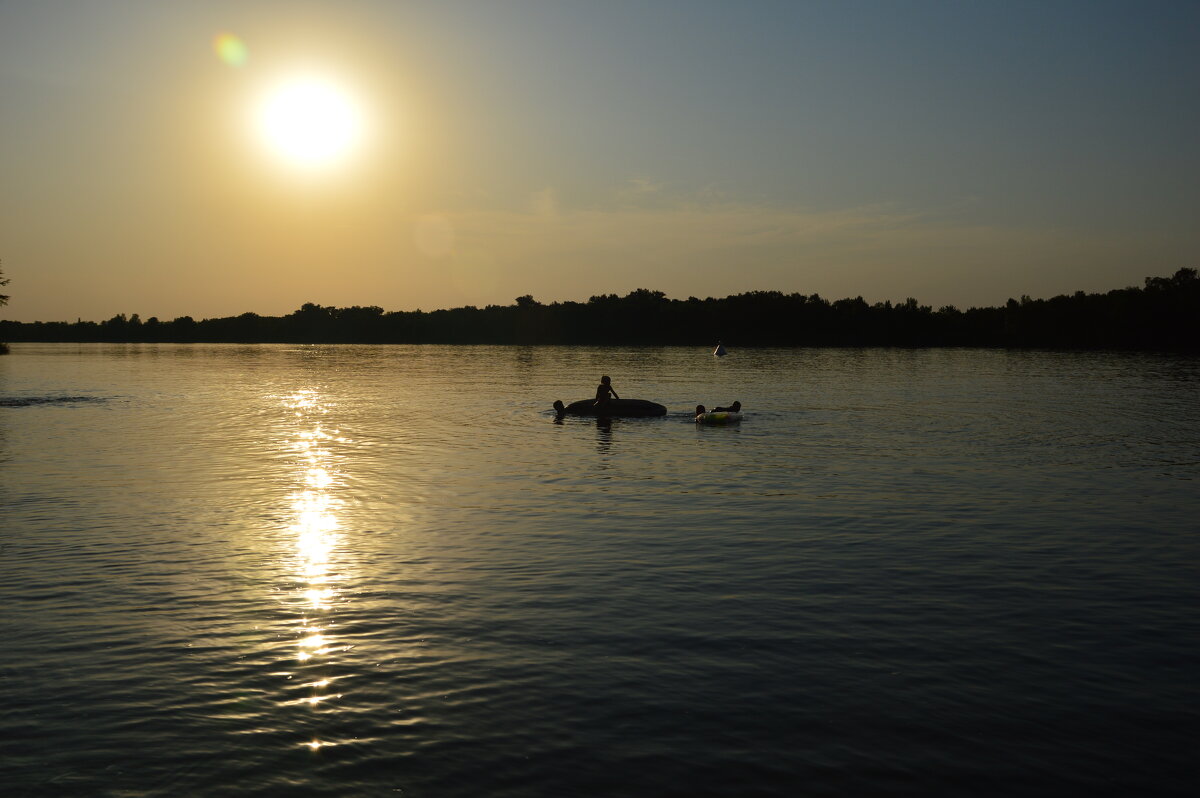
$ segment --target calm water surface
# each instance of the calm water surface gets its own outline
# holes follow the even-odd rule
[[[719,361],[702,349],[20,344],[0,363],[0,772],[6,796],[660,796],[1189,794],[1196,783],[1200,712],[1200,360],[1173,356],[944,350],[803,349],[738,351]],[[610,374],[620,395],[666,403],[667,419],[553,420],[549,404],[591,396],[600,374]],[[740,427],[696,428],[687,409],[741,399],[747,412]]]

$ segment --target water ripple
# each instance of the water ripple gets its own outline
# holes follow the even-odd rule
[[[26,347],[6,358],[4,406],[23,408],[0,419],[0,635],[0,721],[8,795],[530,795],[1187,794],[1195,770],[1180,743],[1200,733],[1197,500],[1193,485],[1200,472],[1200,366],[1195,359],[1138,355],[906,350],[760,350],[717,361],[704,349],[264,346]],[[549,402],[585,394],[601,372],[611,374],[620,393],[666,403],[666,419],[553,419]],[[739,427],[696,427],[688,409],[740,399],[747,411]]]
[[[9,397],[0,396],[0,407],[25,407],[47,405],[68,405],[84,403],[94,403],[107,401],[105,397],[85,396],[43,396]]]

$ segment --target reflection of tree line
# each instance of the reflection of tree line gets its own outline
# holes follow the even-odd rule
[[[707,345],[720,338],[734,346],[859,345],[938,346],[1034,346],[1080,348],[1200,349],[1200,280],[1195,269],[1182,269],[1170,278],[1147,278],[1144,286],[1113,290],[1103,294],[1076,293],[1047,299],[1011,299],[1003,306],[960,310],[950,305],[936,309],[913,300],[869,304],[860,298],[829,301],[819,297],[760,290],[719,299],[668,299],[662,292],[639,289],[623,297],[612,294],[593,297],[586,302],[539,303],[531,296],[519,297],[512,306],[459,307],[447,310],[386,312],[378,307],[326,307],[309,303],[285,317],[250,314],[197,321],[185,316],[167,322],[122,314],[103,322],[0,322],[0,338],[12,341],[460,343],[529,344],[622,344]]]

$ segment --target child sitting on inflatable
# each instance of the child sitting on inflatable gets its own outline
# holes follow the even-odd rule
[[[596,390],[596,399],[595,404],[598,406],[605,404],[609,401],[610,397],[618,399],[620,398],[616,391],[612,388],[610,377],[606,375],[601,377],[601,381]]]

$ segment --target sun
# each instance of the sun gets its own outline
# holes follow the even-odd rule
[[[267,92],[258,106],[256,120],[258,133],[270,152],[291,165],[304,168],[321,168],[342,162],[355,151],[363,136],[363,122],[361,110],[350,93],[329,79],[312,76],[301,76],[282,81]]]

